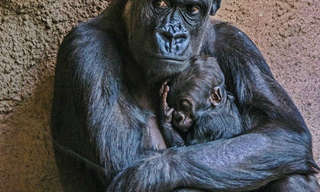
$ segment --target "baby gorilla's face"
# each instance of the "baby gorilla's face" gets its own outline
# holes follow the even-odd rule
[[[226,96],[225,92],[221,87],[217,86],[212,91],[208,99],[201,98],[199,99],[193,98],[190,96],[177,99],[177,101],[174,105],[174,109],[175,109],[173,113],[172,122],[175,128],[184,133],[188,132],[193,124],[195,119],[199,114],[196,114],[199,109],[200,106],[207,108],[209,107],[213,109],[221,104],[225,100]]]
[[[172,123],[179,131],[184,132],[188,132],[193,123],[194,119],[194,114],[195,104],[193,99],[191,98],[182,98],[184,99],[179,99],[177,103],[176,102],[175,110],[173,113]]]

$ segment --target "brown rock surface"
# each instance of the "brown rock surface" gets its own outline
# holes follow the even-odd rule
[[[63,37],[72,27],[78,23],[96,15],[100,12],[108,5],[108,1],[104,0],[97,1],[91,0],[41,0],[0,0],[0,191],[13,192],[54,192],[61,191],[61,189],[53,156],[52,144],[50,140],[49,121],[51,106],[53,78],[54,73],[55,61],[58,46],[61,42]]]
[[[0,191],[14,192],[61,191],[54,162],[49,128],[48,126],[51,104],[55,58],[58,46],[65,34],[80,21],[84,21],[102,11],[109,2],[105,0],[76,0],[72,1],[64,0],[0,0]],[[218,17],[235,24],[247,33],[257,44],[265,56],[275,76],[292,97],[305,118],[308,125],[313,135],[314,151],[314,157],[320,165],[320,35],[320,2],[316,0],[241,0],[243,1],[230,0],[224,2]]]

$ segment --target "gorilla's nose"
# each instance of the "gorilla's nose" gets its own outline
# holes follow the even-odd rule
[[[182,31],[181,28],[177,26],[169,26],[169,29],[168,29],[161,31],[161,35],[169,40],[174,39],[186,39],[187,37],[187,31],[186,33],[183,29]]]
[[[157,39],[160,49],[163,54],[176,55],[182,55],[188,46],[189,42],[189,35],[187,31],[184,28],[177,25],[171,25],[164,27],[162,30],[157,33]]]

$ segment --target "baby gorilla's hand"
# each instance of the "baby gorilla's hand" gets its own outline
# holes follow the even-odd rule
[[[174,109],[169,107],[167,101],[167,99],[168,93],[170,89],[168,85],[167,84],[167,80],[162,86],[160,90],[161,101],[160,108],[161,118],[160,116],[161,123],[170,124],[171,124],[172,120],[172,116]]]
[[[162,133],[165,139],[166,144],[170,147],[175,147],[182,146],[184,145],[184,141],[178,132],[173,128],[172,123],[172,117],[174,110],[174,109],[169,107],[167,101],[167,99],[168,93],[170,89],[166,81],[162,86],[160,90],[161,101],[160,105],[160,124]]]

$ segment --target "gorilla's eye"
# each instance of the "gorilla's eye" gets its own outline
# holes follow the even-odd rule
[[[200,6],[196,5],[191,5],[187,7],[187,10],[190,15],[196,15],[200,13]]]
[[[162,8],[163,9],[168,7],[168,4],[163,0],[158,0],[154,2],[154,6],[158,8]]]

